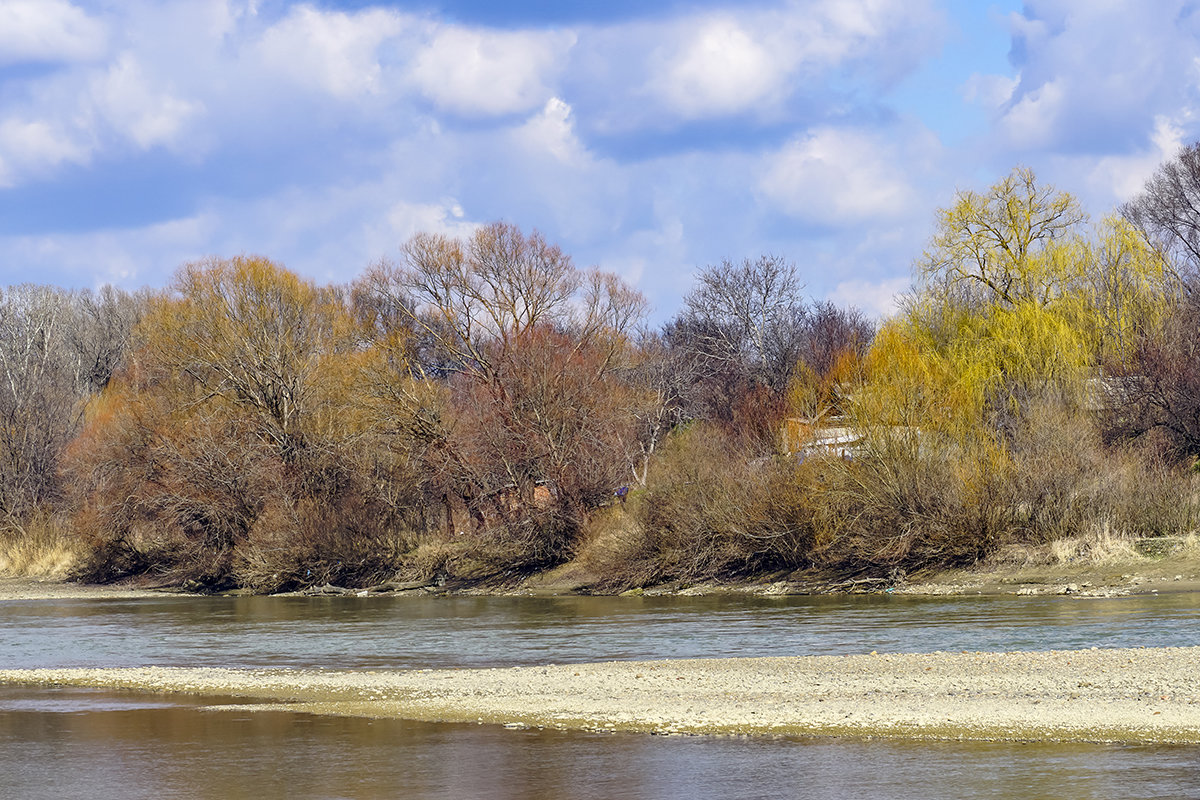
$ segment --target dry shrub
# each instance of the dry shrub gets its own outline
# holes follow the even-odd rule
[[[1080,540],[1082,548],[1104,550],[1104,540],[1150,536],[1177,535],[1195,528],[1198,508],[1189,489],[1190,480],[1185,472],[1173,468],[1147,443],[1140,448],[1104,447],[1093,417],[1046,404],[1032,408],[1012,446],[1019,477],[1018,494],[1023,509],[1023,541],[1035,543],[1072,538]]]
[[[613,513],[611,530],[588,543],[587,559],[613,585],[643,585],[659,581],[721,579],[768,569],[798,566],[806,559],[815,542],[812,507],[803,474],[790,465],[770,457],[752,457],[713,426],[695,425],[672,434],[651,470],[647,486],[629,497],[628,517]]]
[[[449,535],[435,534],[424,537],[418,545],[404,554],[399,574],[406,579],[441,585],[449,583],[454,584],[508,583],[530,573],[514,565],[522,564],[523,557],[515,543],[503,538],[486,540],[473,533],[461,532]]]
[[[828,518],[835,534],[822,554],[826,562],[841,568],[871,570],[969,565],[1000,554],[1005,561],[1044,561],[1051,542],[1064,558],[1119,559],[1133,537],[1180,534],[1196,528],[1198,506],[1188,476],[1164,466],[1161,459],[1144,451],[1105,449],[1090,415],[1057,402],[1033,402],[1009,425],[1007,438],[969,443],[923,432],[877,436],[874,446],[853,461],[834,464]]]
[[[387,581],[396,574],[415,537],[407,531],[380,523],[384,519],[366,514],[343,513],[342,509],[305,499],[298,502],[273,504],[260,515],[244,541],[235,550],[231,571],[236,584],[260,592],[287,591],[314,585],[367,586]]]
[[[994,548],[1010,526],[1009,512],[1011,505],[1007,483],[1008,465],[1001,450],[985,440],[965,444],[936,434],[882,432],[873,439],[871,446],[850,460],[828,460],[829,494],[825,518],[829,529],[828,544],[822,551],[823,563],[851,571],[972,563]]]
[[[1135,549],[1133,541],[1129,536],[1116,532],[1105,523],[1090,532],[1067,539],[1054,540],[1049,546],[1049,554],[1052,562],[1060,565],[1077,564],[1087,564],[1096,565],[1137,562],[1147,560]]]

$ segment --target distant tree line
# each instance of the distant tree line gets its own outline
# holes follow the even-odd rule
[[[183,266],[165,291],[73,291],[26,284],[0,294],[0,542],[68,541],[78,554],[77,578],[277,591],[319,584],[366,585],[398,576],[431,581],[507,581],[575,559],[591,571],[594,590],[812,568],[887,575],[929,566],[968,563],[1053,541],[1195,530],[1198,513],[1196,462],[1200,449],[1200,150],[1193,144],[1167,163],[1119,213],[1091,226],[1077,202],[1020,167],[984,192],[962,191],[940,215],[899,314],[879,325],[855,310],[808,300],[796,265],[772,255],[703,267],[678,314],[657,330],[647,327],[645,298],[613,274],[581,268],[540,234],[497,222],[463,238],[421,233],[348,285],[317,286],[262,256],[213,259]]]

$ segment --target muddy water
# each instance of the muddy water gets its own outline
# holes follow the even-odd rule
[[[961,798],[1123,798],[1200,796],[1200,748],[665,737],[591,734],[323,717],[275,711],[203,710],[195,700],[87,690],[34,690],[0,686],[0,798],[120,798],[587,798],[818,797]],[[618,659],[951,650],[1200,644],[1200,597],[1166,596],[1128,598],[614,598],[239,598],[0,602],[0,663],[3,667],[178,665],[347,667],[354,668],[475,666]]]

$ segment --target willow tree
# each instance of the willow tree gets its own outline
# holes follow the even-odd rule
[[[1130,359],[1133,333],[1159,312],[1168,284],[1162,260],[1125,222],[1107,218],[1092,230],[1076,199],[1037,182],[1031,170],[1018,168],[984,192],[960,192],[939,217],[928,248],[915,265],[915,284],[902,313],[879,333],[865,362],[866,383],[853,397],[852,412],[865,438],[863,457],[843,469],[851,508],[887,533],[880,542],[864,534],[869,550],[884,559],[915,553],[934,559],[978,557],[1015,532],[1038,527],[1026,517],[1044,507],[1048,498],[1086,496],[1094,469],[1085,465],[1097,426],[1089,411],[1110,370]],[[1047,488],[1046,477],[1064,475],[1076,484]],[[1073,447],[1063,441],[1062,430],[1076,437]]]

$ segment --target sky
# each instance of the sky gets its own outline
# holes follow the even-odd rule
[[[720,262],[773,254],[794,262],[812,297],[855,306],[872,316],[890,313],[933,229],[937,212],[960,190],[985,188],[1018,165],[1032,167],[1041,181],[1076,195],[1096,220],[1138,191],[1157,165],[1200,136],[1200,3],[1167,0],[789,0],[567,3],[560,0],[411,2],[246,0],[0,0],[0,285],[33,282],[75,287],[164,287],[181,264],[210,256],[264,255],[320,283],[348,282],[420,231],[462,236],[495,219],[541,231],[579,264],[616,272],[648,296],[657,322],[676,314],[697,270]]]

